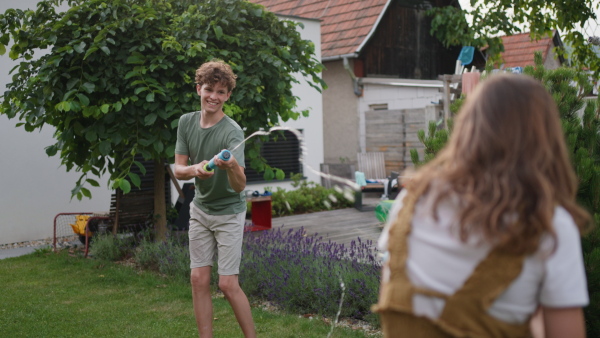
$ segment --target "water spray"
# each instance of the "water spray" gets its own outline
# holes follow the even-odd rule
[[[341,290],[342,290],[340,299],[339,304],[338,310],[336,315],[335,320],[332,321],[332,325],[329,333],[326,338],[328,338],[332,335],[333,331],[339,320],[340,315],[342,310],[345,293],[345,285],[341,277],[341,275],[338,275],[338,276],[340,283]]]
[[[217,155],[219,159],[223,160],[224,161],[228,161],[231,157],[231,153],[230,151],[225,149],[226,150],[223,150]],[[203,169],[208,172],[212,172],[216,166],[214,162],[214,157],[207,163],[206,163]]]
[[[320,171],[313,168],[309,165],[304,162],[304,157],[306,153],[306,145],[305,147],[302,134],[297,129],[286,127],[274,127],[266,131],[259,131],[255,132],[242,141],[242,142],[232,149],[231,151],[233,151],[243,144],[252,137],[260,135],[266,136],[267,135],[274,131],[288,131],[292,133],[296,136],[298,140],[301,145],[301,152],[299,160],[302,163],[311,171],[316,174],[324,178],[339,182],[355,191],[360,191],[360,186],[353,181],[348,179],[342,178],[334,175],[326,174]],[[347,192],[343,195],[349,200],[354,202],[354,198],[353,193]]]

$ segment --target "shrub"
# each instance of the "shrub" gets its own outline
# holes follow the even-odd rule
[[[251,298],[272,301],[290,312],[305,314],[309,313],[333,317],[337,315],[340,299],[344,290],[343,304],[340,316],[365,320],[378,327],[380,317],[370,312],[370,306],[377,301],[380,279],[381,266],[375,255],[375,250],[371,241],[364,242],[359,238],[348,246],[331,242],[325,242],[317,235],[306,235],[303,229],[283,231],[279,228],[259,233],[245,233],[241,266],[240,282],[246,294]],[[143,237],[135,251],[135,261],[141,268],[154,271],[188,284],[190,274],[188,241],[187,232],[169,232],[165,241],[155,243],[150,236]],[[211,287],[216,291],[218,276],[216,262],[211,273]],[[106,242],[114,243],[114,236],[106,236]],[[109,248],[118,248],[117,244]]]
[[[187,232],[173,232],[168,232],[165,240],[158,242],[154,241],[149,237],[144,237],[135,251],[135,259],[137,264],[143,268],[155,271],[174,278],[184,280],[189,280],[190,272],[190,259]]]
[[[285,309],[296,312],[318,314],[326,316],[336,316],[343,289],[346,291],[340,316],[366,320],[376,324],[376,316],[371,315],[370,306],[377,302],[381,266],[375,255],[375,251],[371,242],[353,241],[349,247],[329,241],[324,243],[317,235],[306,236],[303,229],[284,232],[280,228],[258,234],[248,234],[245,239],[241,266],[240,283],[248,296],[272,301]]]
[[[100,234],[91,238],[92,240],[90,247],[90,255],[103,260],[115,261],[125,258],[131,251],[133,241],[133,237],[127,237],[122,235],[104,234]]]
[[[315,183],[301,180],[301,174],[292,175],[293,182],[292,185],[296,190],[286,190],[278,187],[275,191],[272,191],[272,215],[276,217],[322,211],[326,210],[353,207],[353,200],[350,200],[345,196],[343,191],[334,189],[329,189]],[[248,209],[251,213],[251,204],[248,202]]]
[[[582,248],[584,255],[584,260],[586,271],[590,304],[584,309],[585,313],[586,326],[588,337],[600,337],[600,225],[600,215],[596,212],[595,219],[596,226],[592,231],[582,238]]]

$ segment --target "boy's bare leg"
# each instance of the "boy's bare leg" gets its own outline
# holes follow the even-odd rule
[[[212,300],[210,290],[210,282],[211,266],[205,266],[207,267],[193,268],[191,274],[191,281],[193,301],[194,310],[199,336],[203,338],[213,338],[212,326],[213,314]]]
[[[238,275],[231,275],[227,276],[219,276],[219,287],[222,291],[232,307],[237,320],[246,338],[255,338],[256,336],[255,328],[253,320],[249,302],[245,294],[239,284]]]

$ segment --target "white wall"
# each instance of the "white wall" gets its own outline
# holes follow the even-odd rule
[[[303,168],[303,173],[307,180],[320,183],[320,176],[311,170],[311,168],[318,171],[324,160],[323,127],[323,105],[322,94],[310,86],[306,80],[298,73],[296,77],[300,80],[300,84],[293,84],[292,92],[295,96],[299,97],[297,111],[309,109],[309,116],[305,117],[301,116],[298,120],[292,120],[285,122],[280,122],[282,126],[298,129],[303,131],[304,143],[306,150]],[[315,59],[321,60],[321,39],[320,22],[317,20],[312,20],[293,17],[295,18],[284,18],[299,22],[304,23],[304,29],[300,28],[300,34],[303,39],[312,41],[315,45]],[[275,182],[259,185],[253,185],[248,187],[248,189],[255,190],[264,190],[264,186],[275,187],[281,187],[287,190],[293,189],[289,183]]]
[[[76,198],[72,200],[70,191],[79,177],[75,172],[67,173],[65,167],[60,165],[60,157],[47,157],[44,148],[54,143],[52,137],[54,128],[47,126],[40,131],[28,133],[21,127],[16,128],[17,119],[9,120],[4,114],[0,117],[0,244],[11,243],[48,238],[52,236],[53,222],[55,215],[62,212],[86,212],[109,211],[111,191],[106,188],[105,181],[100,178],[102,188],[89,187],[93,196],[92,200],[86,199],[79,202]],[[0,57],[0,92],[4,92],[7,83],[12,80],[8,73],[16,63],[9,58],[7,53]],[[26,9],[35,7],[37,0],[1,0],[0,5],[0,12],[3,13],[10,8]]]
[[[324,158],[323,143],[323,115],[322,94],[312,87],[298,74],[299,84],[293,84],[292,92],[295,96],[299,97],[297,111],[308,109],[310,112],[308,117],[301,117],[295,121],[281,122],[279,125],[302,130],[307,153],[304,160],[303,173],[307,180],[320,183],[320,176],[309,169],[312,168],[318,170]],[[320,27],[320,22],[316,20],[305,19],[294,17],[283,17],[287,19],[302,22],[304,25],[304,29],[300,28],[300,32],[303,39],[307,39],[311,41],[315,44],[315,50],[316,58],[320,59],[321,52]],[[273,181],[257,184],[248,184],[245,190],[258,191],[262,192],[268,187],[274,190],[278,187],[287,190],[294,190],[289,181],[283,181],[271,180]],[[172,195],[174,204],[177,199],[178,195],[173,185]],[[193,183],[193,179],[188,181],[178,181],[182,187],[184,183]]]
[[[359,99],[354,92],[354,83],[349,73],[344,67],[343,60],[335,60],[324,63],[326,68],[323,72],[323,78],[329,87],[323,93],[323,109],[325,113],[323,117],[324,127],[324,163],[340,163],[343,161],[349,163],[356,163],[357,155],[360,151],[359,144],[359,108],[358,110]],[[349,64],[351,70],[354,66],[354,59],[349,59]]]

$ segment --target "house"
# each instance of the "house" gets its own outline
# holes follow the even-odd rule
[[[321,20],[321,59],[326,69],[322,76],[329,88],[323,92],[324,161],[328,163],[355,163],[359,152],[385,152],[386,172],[398,171],[410,164],[409,149],[422,147],[416,136],[417,130],[425,128],[427,120],[438,119],[441,109],[437,106],[442,98],[440,90],[443,86],[437,75],[453,73],[460,47],[447,49],[436,39],[430,35],[431,18],[425,15],[426,8],[453,5],[458,6],[457,2],[449,0],[421,1],[417,0],[250,0],[279,15],[316,19]]]
[[[555,47],[563,47],[562,39],[556,30],[550,35],[542,38],[536,41],[532,39],[529,32],[508,36],[501,36],[504,47],[504,52],[500,53],[503,64],[503,68],[510,68],[530,66],[535,65],[534,60],[534,52],[542,52],[543,65],[546,69],[555,69],[564,64],[565,60],[563,56],[556,54]]]

